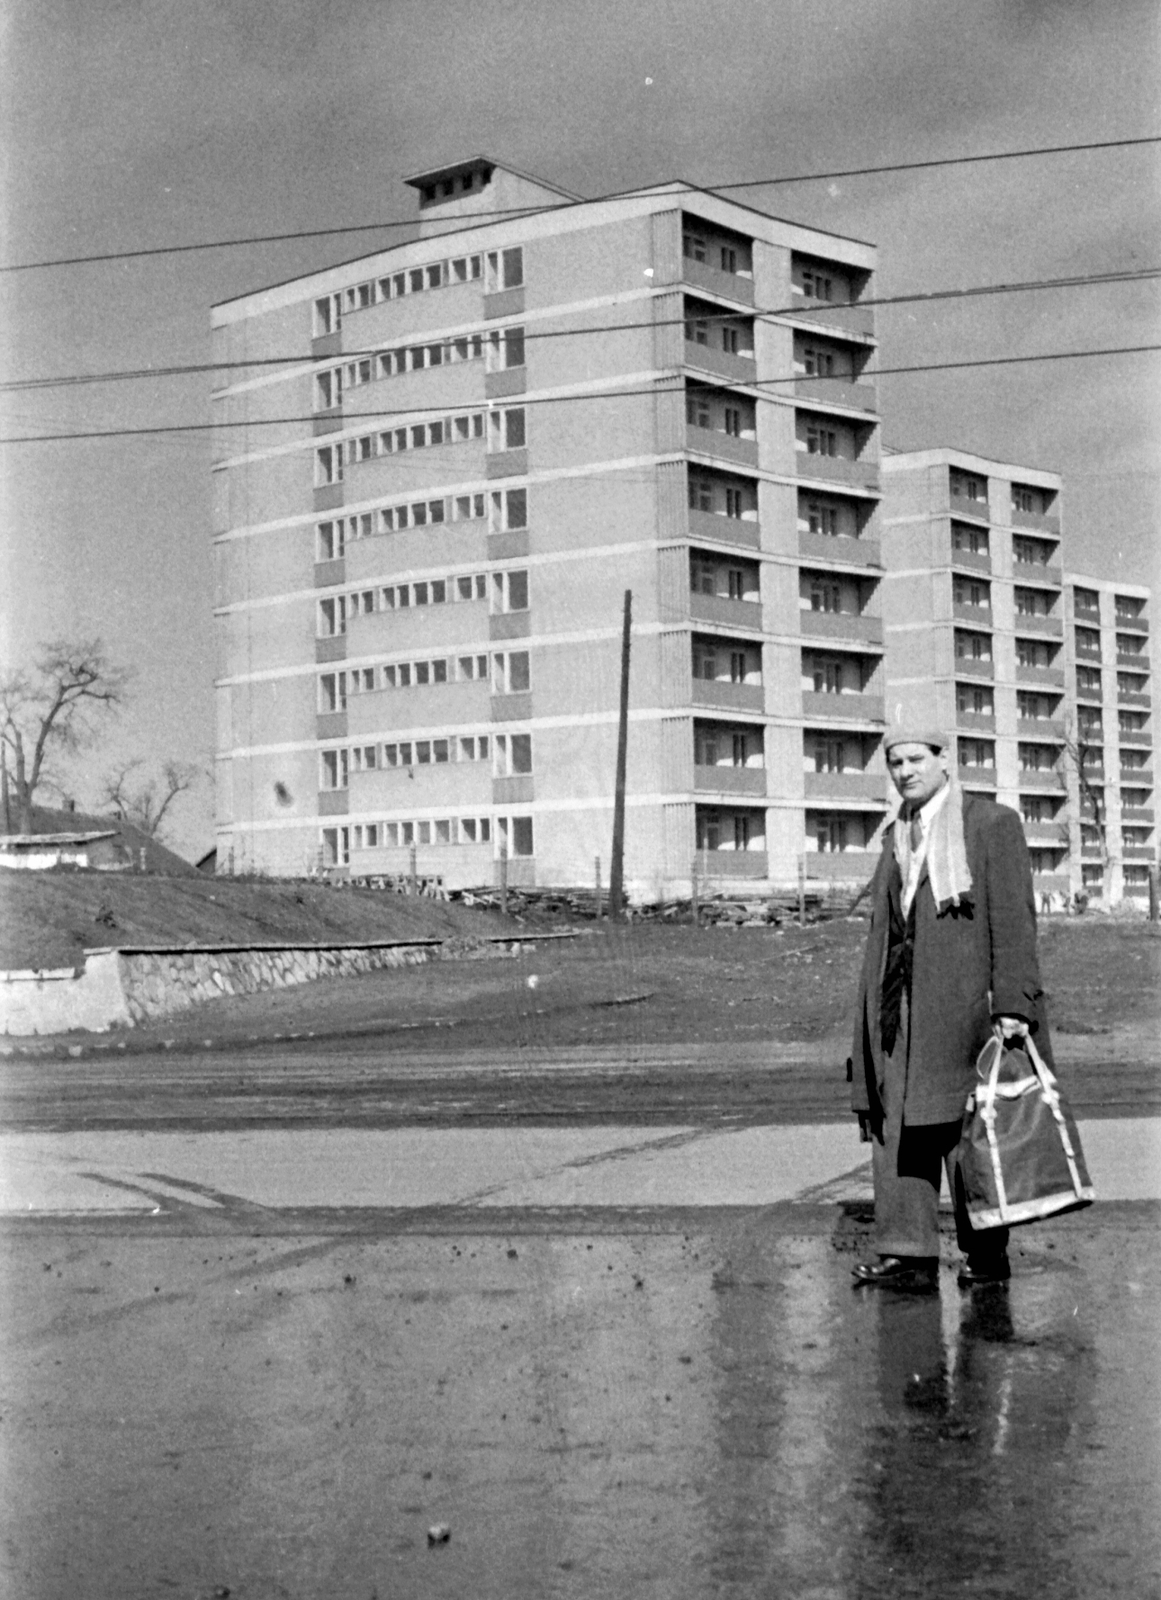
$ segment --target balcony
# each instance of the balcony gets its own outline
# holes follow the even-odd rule
[[[691,509],[688,513],[690,537],[697,541],[708,541],[744,547],[750,549],[759,549],[761,545],[761,530],[757,520],[731,517],[725,515]]]
[[[802,690],[803,715],[812,723],[817,717],[826,720],[856,720],[882,723],[884,717],[884,699],[882,695],[871,693],[829,693]]]
[[[949,502],[950,514],[954,517],[966,517],[970,519],[987,523],[990,519],[988,500],[975,500],[959,495],[949,493]]]
[[[312,420],[312,434],[317,437],[340,430],[343,426],[344,414],[341,405],[314,414]]]
[[[1148,844],[1122,843],[1122,859],[1133,861],[1152,861],[1155,854],[1155,846]]]
[[[1078,684],[1076,690],[1076,697],[1078,701],[1098,704],[1102,703],[1103,695],[1102,688],[1082,686]]]
[[[734,796],[765,797],[767,790],[767,776],[765,768],[738,767],[723,765],[696,765],[694,769],[694,788],[697,793]]]
[[[992,571],[991,553],[976,553],[969,551],[952,548],[950,559],[953,567],[975,573],[990,575]]]
[[[733,383],[752,384],[756,382],[757,367],[753,354],[733,354],[719,348],[687,339],[685,343],[685,364],[723,378]]]
[[[987,606],[977,606],[968,602],[955,600],[952,606],[953,615],[957,620],[961,620],[978,630],[991,630],[993,625],[991,608]]]
[[[865,568],[882,569],[881,547],[878,539],[871,537],[830,536],[800,531],[798,537],[798,555],[808,560],[818,560],[830,563],[834,562]]]
[[[1063,849],[1067,849],[1066,824],[1052,820],[1025,821],[1023,825],[1027,845]]]
[[[1119,781],[1122,788],[1129,787],[1152,788],[1153,782],[1153,775],[1152,768],[1121,768],[1119,774]]]
[[[519,774],[492,778],[492,800],[494,804],[501,805],[531,803],[535,797],[535,780],[533,774]]]
[[[1057,719],[1025,718],[1017,716],[1017,736],[1032,739],[1038,739],[1046,741],[1059,742],[1063,740],[1065,731],[1063,722]]]
[[[873,385],[824,377],[795,378],[794,390],[795,398],[813,400],[823,404],[854,409],[869,413],[877,413],[877,394]]]
[[[324,663],[345,660],[347,656],[347,642],[346,635],[339,635],[315,639],[315,659],[317,663]]]
[[[344,502],[342,481],[326,485],[314,486],[313,493],[312,508],[317,513],[333,510],[342,506]]]
[[[994,676],[994,661],[990,659],[983,659],[964,656],[956,656],[954,663],[954,671],[957,677],[969,677],[977,679],[992,680]]]
[[[485,373],[485,398],[490,399],[502,398],[522,393],[527,389],[527,368],[523,365]]]
[[[1118,733],[1118,743],[1122,746],[1152,748],[1152,735],[1150,730],[1145,728],[1137,729],[1127,729],[1119,728]]]
[[[1143,652],[1124,652],[1118,649],[1116,656],[1116,663],[1118,667],[1127,668],[1144,673],[1148,673],[1150,669],[1150,663],[1149,656]]]
[[[689,451],[700,454],[708,454],[723,460],[756,469],[758,465],[758,445],[756,440],[730,434],[720,430],[700,427],[687,422],[686,435],[686,446]]]
[[[1154,822],[1154,809],[1149,806],[1142,806],[1132,807],[1122,804],[1122,822],[1138,825],[1147,825],[1152,826]]]
[[[1052,666],[1030,666],[1017,662],[1015,670],[1016,681],[1021,685],[1063,688],[1065,680],[1064,668]],[[960,667],[957,662],[957,672]]]
[[[765,692],[762,684],[735,683],[728,680],[693,679],[691,698],[693,706],[701,708],[762,713],[765,708]]]
[[[1133,706],[1150,709],[1152,704],[1152,698],[1148,691],[1140,690],[1123,690],[1118,687],[1117,694],[1117,700],[1119,705]],[[1078,688],[1078,698],[1081,692]]]
[[[490,640],[507,640],[528,637],[532,632],[530,612],[526,611],[498,613],[490,615],[488,620]]]
[[[1051,586],[1057,589],[1062,588],[1063,578],[1061,566],[1036,562],[1032,563],[1015,560],[1013,564],[1013,577],[1018,582],[1032,582]]]
[[[835,641],[840,640],[882,648],[883,638],[883,622],[880,616],[842,612],[837,613],[800,609],[800,631],[804,639]]]
[[[808,803],[832,800],[863,800],[883,803],[888,785],[884,775],[862,771],[820,772],[809,771],[804,774],[804,793]]]
[[[849,884],[863,884],[871,878],[879,859],[879,850],[853,848],[832,852],[808,851],[805,858],[807,879],[813,881]]]
[[[348,814],[350,808],[349,801],[349,792],[345,789],[336,789],[332,790],[320,790],[317,797],[318,801],[317,812],[318,816],[332,816]]]
[[[488,480],[528,475],[528,452],[526,447],[520,447],[487,454],[485,472]]]
[[[961,766],[958,770],[959,782],[964,789],[983,788],[994,790],[996,786],[996,770],[994,766],[981,766],[965,767]]]
[[[1073,611],[1075,620],[1079,623],[1095,626],[1099,626],[1101,621],[1099,607],[1094,608],[1078,602],[1074,599]]]
[[[1060,519],[1058,514],[1026,511],[1011,507],[1011,527],[1044,533],[1056,538],[1060,538]]]
[[[706,622],[757,632],[762,632],[762,607],[760,602],[733,599],[718,595],[709,595],[695,591],[690,594],[690,615],[695,621]]]
[[[1062,618],[1052,615],[1046,615],[1017,612],[1014,621],[1014,630],[1017,635],[1044,637],[1063,639],[1064,630]]]
[[[1018,789],[1023,792],[1038,792],[1049,791],[1063,795],[1065,791],[1065,782],[1062,774],[1054,769],[1020,769],[1018,776]]]
[[[689,286],[704,289],[720,297],[753,307],[755,300],[753,277],[744,277],[738,274],[726,272],[714,267],[707,262],[699,262],[688,256],[682,256],[682,281]]]
[[[345,559],[341,557],[334,560],[318,562],[314,563],[314,586],[319,587],[325,587],[345,583],[346,569]]]
[[[862,307],[859,303],[825,301],[795,294],[796,305],[789,315],[809,317],[808,326],[813,330],[819,330],[829,317],[831,326],[841,332],[874,336],[874,307]]]
[[[525,309],[525,289],[523,285],[487,293],[483,297],[483,314],[487,319],[522,315]]]
[[[1126,632],[1144,635],[1149,635],[1149,621],[1147,615],[1143,613],[1127,616],[1117,612],[1115,616],[1115,629],[1119,632]]]
[[[956,713],[956,727],[967,733],[978,732],[995,733],[995,719],[994,714],[977,713],[961,710]]]
[[[490,702],[490,718],[493,723],[499,722],[528,721],[532,716],[532,705],[533,699],[531,691],[519,691],[505,694],[492,694]]]
[[[879,489],[878,464],[872,461],[854,460],[841,456],[831,456],[798,451],[796,470],[799,478],[814,480],[823,483],[854,487],[877,493]]]
[[[765,851],[698,850],[696,854],[695,865],[698,878],[702,881],[718,879],[765,879],[768,875],[768,857]]]
[[[341,331],[337,331],[318,335],[312,338],[312,359],[324,359],[341,353],[342,347]]]
[[[344,710],[330,713],[317,713],[316,718],[316,739],[321,740],[330,740],[347,736],[348,730],[348,713]]]

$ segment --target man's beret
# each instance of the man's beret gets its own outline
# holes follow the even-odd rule
[[[888,752],[895,746],[903,744],[919,744],[927,746],[938,752],[947,750],[950,742],[949,737],[945,732],[932,727],[915,727],[903,725],[890,728],[884,736],[884,749]]]

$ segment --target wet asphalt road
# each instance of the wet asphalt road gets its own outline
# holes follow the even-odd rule
[[[347,1171],[311,1206],[258,1204],[264,1139],[303,1150],[302,1181],[281,1169],[285,1195],[321,1190],[310,1164],[334,1132],[415,1129],[454,1164],[470,1130],[513,1126],[513,1139],[575,1139],[580,1157],[605,1128],[679,1121],[709,1150],[771,1138],[780,1150],[839,1139],[844,1095],[820,1053],[779,1064],[651,1057],[622,1073],[604,1056],[513,1063],[392,1058],[305,1046],[295,1051],[2,1064],[4,1124],[15,1141],[127,1130],[154,1154],[180,1130],[196,1155],[228,1129],[253,1131],[232,1193],[158,1186],[157,1200],[111,1191],[106,1209],[4,1220],[0,1459],[6,1519],[0,1590],[22,1600],[188,1600],[228,1592],[238,1600],[539,1600],[543,1596],[606,1600],[890,1600],[966,1595],[975,1600],[1144,1600],[1161,1594],[1158,1524],[1161,1286],[1156,1200],[1114,1202],[1018,1233],[1009,1287],[960,1291],[949,1234],[938,1294],[920,1297],[852,1288],[848,1269],[869,1247],[865,1175],[812,1186],[805,1168],[775,1204],[705,1205],[712,1169],[691,1167],[695,1191],[662,1204],[578,1204],[500,1191],[490,1204],[338,1204]],[[1116,1062],[1065,1078],[1085,1116],[1138,1116],[1155,1105],[1156,1069]],[[611,1194],[645,1146],[622,1155],[614,1138],[605,1159]],[[449,1526],[450,1542],[428,1546],[428,1527]]]

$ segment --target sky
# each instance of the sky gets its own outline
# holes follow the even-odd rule
[[[590,197],[681,177],[699,185],[1161,133],[1158,10],[1154,0],[719,0],[569,0],[179,0],[4,0],[0,7],[1,265],[412,218],[415,198],[402,176],[478,152]],[[50,636],[98,634],[135,676],[131,702],[68,780],[79,801],[94,799],[100,772],[132,757],[213,765],[213,635],[208,432],[0,445],[0,664],[23,664]],[[776,215],[878,244],[881,295],[1147,267],[1161,259],[1157,145],[731,191]],[[1063,473],[1067,561],[1098,576],[1161,586],[1158,353],[882,378],[883,445],[897,449],[950,446]],[[0,274],[0,347],[5,380],[205,362],[211,304],[408,238],[400,229]],[[1157,343],[1161,294],[1156,281],[881,309],[877,319],[883,367]],[[205,374],[3,394],[2,436],[208,422],[212,379]],[[209,780],[177,807],[171,840],[191,857],[213,843]]]

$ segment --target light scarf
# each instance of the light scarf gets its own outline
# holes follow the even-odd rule
[[[949,775],[946,801],[935,811],[926,833],[926,863],[929,883],[938,914],[971,899],[972,879],[966,853],[963,819],[963,796],[958,784]],[[893,830],[898,822],[906,831],[910,823],[901,817],[902,799],[897,797],[893,810],[886,819],[885,830]]]

